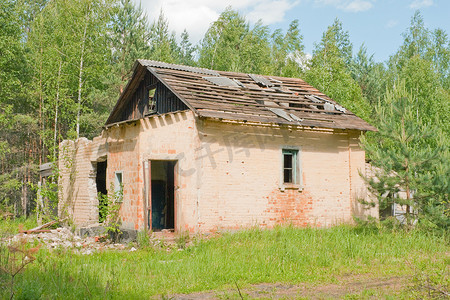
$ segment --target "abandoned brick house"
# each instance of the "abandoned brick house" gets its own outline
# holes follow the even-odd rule
[[[133,75],[110,115],[101,135],[91,141],[85,138],[61,142],[59,211],[69,213],[76,225],[83,226],[99,222],[98,193],[122,192],[120,214],[122,228],[130,230],[150,230],[173,229],[177,231],[205,232],[220,229],[233,229],[251,226],[271,227],[278,224],[293,224],[297,226],[326,226],[352,221],[352,215],[377,215],[377,209],[363,210],[357,199],[366,197],[366,188],[358,172],[365,170],[365,153],[359,146],[360,134],[375,128],[300,79],[218,71],[139,59],[135,64]]]

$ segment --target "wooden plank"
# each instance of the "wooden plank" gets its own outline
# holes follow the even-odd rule
[[[303,95],[310,95],[310,93],[304,93],[300,95],[282,93],[278,92],[266,91],[256,91],[245,89],[223,89],[217,86],[208,85],[200,83],[196,83],[178,82],[171,79],[167,79],[167,81],[172,83],[174,87],[185,88],[193,92],[205,92],[213,93],[213,91],[219,92],[224,94],[228,94],[241,95],[244,99],[253,98],[257,97],[259,98],[263,97],[265,101],[266,100],[272,100],[271,98],[278,101],[288,103],[311,104],[317,104],[303,97]],[[193,86],[203,87],[201,89],[192,88]],[[300,98],[304,102],[299,102]],[[247,98],[243,96],[248,95]]]
[[[286,100],[272,99],[269,97],[245,97],[233,94],[226,94],[231,101],[236,101],[244,103],[248,103],[250,105],[254,105],[256,100],[268,101],[281,103],[288,104],[295,104],[312,105],[322,107],[324,106],[324,103],[315,103],[310,100],[306,101],[290,100]],[[182,94],[186,97],[191,98],[191,95],[195,93],[194,98],[209,98],[204,95],[212,96],[214,100],[218,98],[217,93],[212,92],[208,91],[196,91],[198,90],[192,91],[191,89],[184,87],[179,88],[181,94]],[[257,105],[264,107],[268,105],[259,104]],[[336,111],[337,114],[342,114],[342,111]],[[295,109],[295,107],[291,107],[291,109]],[[299,109],[304,109],[303,107]],[[218,97],[222,98],[221,96]]]

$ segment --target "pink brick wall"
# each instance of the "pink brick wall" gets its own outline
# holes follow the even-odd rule
[[[344,222],[350,222],[357,206],[355,191],[361,197],[366,197],[364,185],[358,174],[358,168],[364,169],[364,153],[357,144],[357,132],[351,132],[323,130],[298,130],[286,128],[238,125],[209,121],[203,121],[199,127],[202,146],[199,172],[201,173],[199,196],[198,222],[202,231],[224,228],[234,228],[244,226],[272,226],[283,223],[291,223],[295,225],[329,226]],[[300,152],[300,160],[302,172],[303,189],[293,190],[289,189],[281,190],[282,151],[283,147],[297,147]]]
[[[89,141],[77,142],[83,145],[77,153],[77,180],[75,185],[68,189],[68,172],[64,169],[61,182],[64,192],[72,199],[76,199],[73,214],[78,224],[93,222],[98,215],[94,206],[99,204],[92,198],[87,179],[93,171],[91,162],[107,151],[107,188],[114,182],[114,172],[123,171],[124,199],[120,213],[124,229],[144,230],[144,161],[155,160],[176,160],[175,230],[206,231],[254,226],[270,227],[279,224],[292,224],[300,226],[328,226],[352,221],[352,215],[364,216],[370,214],[377,216],[376,209],[366,212],[358,205],[357,198],[366,198],[366,189],[357,171],[365,169],[364,153],[358,145],[358,131],[306,130],[275,126],[247,125],[196,119],[191,111],[140,119],[136,122],[111,127],[89,147]],[[283,147],[295,147],[299,149],[302,185],[300,189],[283,189],[281,172],[282,164],[282,151]],[[100,149],[102,141],[108,151]],[[72,146],[74,142],[64,142]]]

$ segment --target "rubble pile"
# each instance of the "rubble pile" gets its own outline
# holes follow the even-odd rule
[[[26,241],[31,243],[36,241],[51,250],[64,249],[68,249],[72,250],[76,253],[87,254],[91,254],[95,252],[111,249],[112,250],[124,250],[135,251],[132,249],[128,249],[127,245],[116,243],[112,243],[104,236],[82,237],[73,234],[68,228],[57,228],[57,229],[34,231],[28,231],[22,232],[6,239],[5,240],[6,243],[13,243],[25,240]]]

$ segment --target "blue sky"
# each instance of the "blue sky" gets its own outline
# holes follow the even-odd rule
[[[351,41],[356,52],[360,46],[364,42],[370,54],[374,54],[375,61],[384,61],[397,50],[403,40],[401,34],[408,28],[412,16],[416,10],[420,10],[425,22],[426,27],[430,29],[443,28],[450,36],[450,0],[444,0],[221,0],[150,0],[142,2],[142,6],[149,17],[150,21],[156,20],[161,8],[169,22],[170,29],[175,31],[179,35],[186,28],[194,44],[200,40],[210,25],[226,7],[230,6],[240,12],[251,24],[260,19],[272,29],[281,28],[285,31],[291,21],[295,19],[299,20],[301,32],[304,38],[303,42],[307,53],[312,53],[315,42],[319,42],[322,34],[335,18],[339,18],[342,22],[345,30],[349,31]]]

